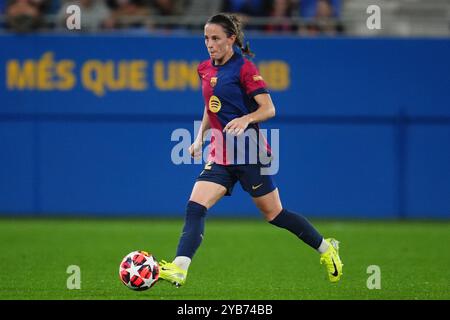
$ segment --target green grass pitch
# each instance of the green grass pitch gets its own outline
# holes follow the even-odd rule
[[[179,219],[168,220],[150,219],[12,219],[2,218],[0,222],[0,299],[109,299],[186,300],[209,299],[267,300],[336,299],[450,299],[450,225],[449,221],[437,222],[400,222],[378,221],[362,222],[340,221],[331,222],[313,221],[319,230],[326,236],[333,236],[341,241],[341,254],[344,264],[344,274],[340,283],[334,285],[328,282],[324,269],[319,263],[319,255],[287,231],[275,227],[261,220],[220,220],[212,218],[207,219],[204,241],[191,265],[187,283],[184,287],[177,288],[161,280],[151,290],[135,292],[125,287],[119,280],[118,269],[121,259],[132,250],[145,250],[154,254],[157,259],[171,260],[175,252],[183,221]],[[69,290],[66,285],[69,275],[66,271],[69,265],[78,265],[81,270],[81,290]],[[381,289],[367,289],[367,267],[376,264],[381,269]]]

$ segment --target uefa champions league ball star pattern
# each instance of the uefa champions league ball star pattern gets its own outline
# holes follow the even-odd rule
[[[119,272],[119,276],[122,282],[130,289],[141,291],[151,288],[157,281],[159,277],[159,265],[155,258],[147,252],[143,251],[133,251],[124,257],[120,265]]]

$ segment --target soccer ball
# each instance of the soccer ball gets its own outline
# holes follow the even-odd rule
[[[124,257],[120,265],[119,272],[119,276],[122,282],[130,289],[141,291],[149,289],[155,284],[159,277],[159,267],[158,263],[151,253],[143,251],[133,251]]]

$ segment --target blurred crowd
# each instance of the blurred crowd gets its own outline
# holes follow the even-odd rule
[[[81,31],[88,32],[93,32],[124,29],[145,30],[163,29],[167,30],[182,29],[187,27],[181,23],[173,23],[181,21],[183,17],[194,14],[207,16],[213,13],[222,12],[231,12],[239,14],[247,28],[268,33],[296,33],[306,35],[331,35],[342,33],[343,29],[339,21],[341,6],[341,0],[80,0],[76,1],[58,0],[6,0],[1,2],[0,12],[3,18],[1,28],[13,32],[27,32],[51,30],[59,30],[66,27],[66,20],[70,15],[65,11],[69,5],[76,4],[81,8]],[[215,12],[202,12],[197,9],[203,7],[201,1],[208,4],[215,3]],[[253,18],[259,18],[263,23],[252,24]],[[189,10],[196,7],[196,11]]]

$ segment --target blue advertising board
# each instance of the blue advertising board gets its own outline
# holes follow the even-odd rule
[[[177,142],[170,139],[175,130],[184,129],[194,135],[194,120],[201,120],[203,105],[196,66],[208,56],[201,36],[100,36],[10,35],[0,37],[0,212],[4,214],[65,215],[120,215],[137,214],[157,216],[182,215],[196,176],[202,169],[202,164],[176,165],[170,155]],[[443,39],[376,39],[265,37],[249,38],[256,55],[254,61],[267,83],[277,110],[277,117],[263,124],[264,128],[279,130],[279,171],[275,178],[285,206],[313,217],[396,218],[449,218],[450,211],[450,41]],[[259,216],[252,200],[240,188],[236,188],[232,198],[227,197],[210,211],[213,216]]]

